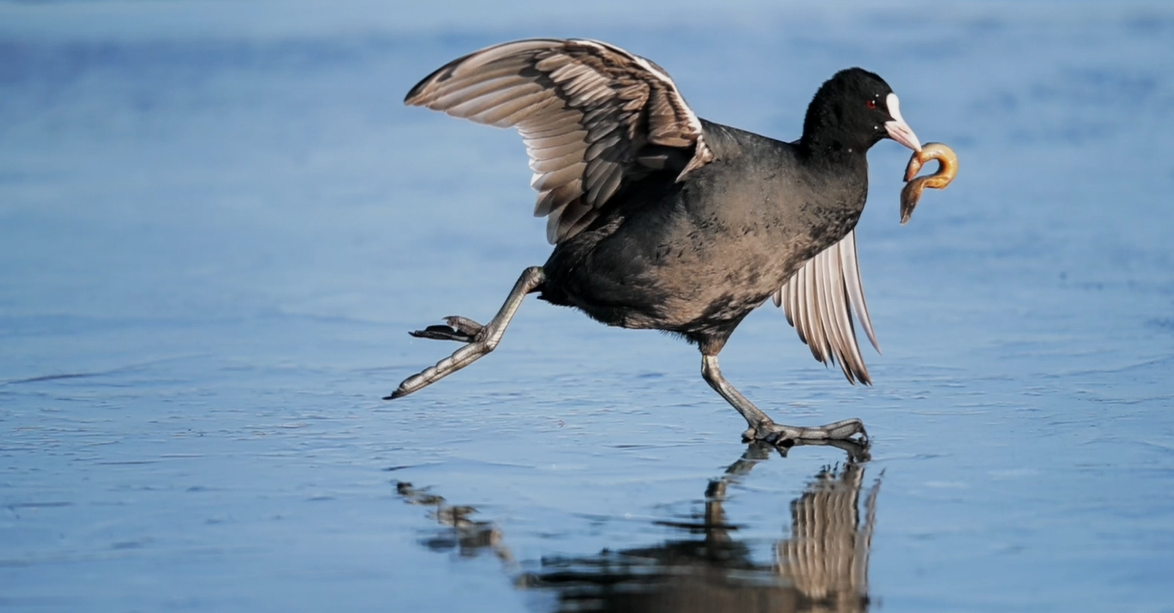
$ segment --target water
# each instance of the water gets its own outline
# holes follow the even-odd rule
[[[232,4],[90,2],[0,5],[0,607],[9,610],[488,610],[707,610],[1174,611],[1174,562],[1174,253],[1169,195],[1174,187],[1174,12],[1163,4],[913,3],[892,7],[741,4],[718,11],[690,5],[437,5],[408,10],[375,3]],[[741,419],[701,381],[696,350],[662,335],[604,328],[575,312],[527,300],[497,352],[436,386],[392,403],[378,398],[455,347],[403,334],[453,313],[487,320],[524,267],[544,262],[543,221],[533,219],[524,150],[517,136],[400,105],[407,88],[443,62],[493,42],[538,35],[600,37],[652,58],[670,71],[700,116],[790,140],[815,87],[838,68],[859,64],[881,73],[901,96],[903,113],[922,139],[950,143],[963,161],[959,178],[947,191],[927,193],[908,227],[896,224],[904,149],[884,142],[872,151],[872,197],[858,229],[863,275],[884,356],[866,355],[876,386],[853,387],[816,363],[773,307],[750,316],[721,355],[725,375],[764,410],[793,424],[862,417],[874,439],[867,463],[833,447],[799,447],[784,457],[740,444]]]

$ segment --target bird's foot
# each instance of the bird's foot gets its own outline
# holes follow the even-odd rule
[[[414,337],[438,340],[450,340],[467,343],[474,342],[485,327],[480,324],[468,318],[457,316],[449,316],[444,318],[448,325],[435,325],[429,326],[423,330],[412,331],[408,333]]]
[[[743,434],[744,441],[764,441],[784,448],[804,444],[828,444],[834,441],[846,441],[867,447],[869,438],[863,424],[859,419],[848,419],[826,425],[814,427],[797,427],[777,424],[769,420],[760,423],[747,429]]]

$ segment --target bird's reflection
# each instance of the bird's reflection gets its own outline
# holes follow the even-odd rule
[[[868,560],[880,479],[863,492],[866,451],[852,443],[835,443],[847,452],[846,462],[822,469],[790,505],[791,534],[774,545],[774,562],[755,561],[750,543],[737,539],[737,526],[728,523],[724,507],[727,487],[745,477],[755,465],[768,459],[776,448],[763,444],[751,444],[742,456],[706,487],[704,512],[684,521],[657,522],[681,530],[681,536],[650,547],[611,551],[582,557],[544,558],[538,571],[519,572],[499,530],[490,522],[472,520],[473,507],[450,506],[444,499],[400,482],[397,490],[408,502],[436,507],[431,514],[445,527],[440,534],[422,542],[431,549],[458,550],[463,556],[491,550],[506,564],[519,588],[556,591],[558,611],[661,612],[723,611],[752,612],[860,612],[868,610]]]

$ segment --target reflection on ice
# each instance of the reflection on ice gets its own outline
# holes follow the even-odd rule
[[[398,482],[397,492],[412,504],[436,507],[430,516],[443,526],[450,528],[434,536],[423,540],[422,544],[433,550],[442,551],[457,549],[462,556],[473,556],[486,549],[492,549],[504,562],[513,560],[508,550],[501,543],[501,532],[490,522],[470,519],[477,510],[471,506],[449,506],[442,496],[429,494],[426,489],[416,489],[410,483]]]
[[[740,458],[706,486],[703,513],[679,520],[656,522],[680,531],[678,536],[655,545],[583,556],[543,558],[538,571],[520,572],[506,544],[506,536],[490,522],[473,520],[474,507],[449,505],[444,498],[401,482],[397,491],[410,503],[436,507],[432,515],[445,529],[421,542],[432,550],[457,550],[466,557],[488,549],[504,562],[519,589],[551,590],[557,593],[557,611],[663,611],[814,612],[818,611],[857,612],[869,610],[868,563],[872,532],[875,523],[879,478],[867,489],[863,489],[866,452],[856,445],[837,445],[848,453],[845,463],[824,467],[790,505],[791,532],[773,546],[775,558],[771,564],[754,560],[752,543],[737,539],[739,526],[728,521],[725,509],[727,487],[747,475],[757,463],[770,459],[772,446],[752,443]]]

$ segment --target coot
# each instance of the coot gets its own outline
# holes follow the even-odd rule
[[[409,92],[404,102],[499,127],[517,126],[526,144],[538,197],[534,215],[548,217],[547,237],[555,248],[545,264],[525,269],[496,316],[485,326],[460,316],[412,335],[466,343],[449,357],[405,380],[387,400],[410,394],[466,366],[494,349],[526,295],[534,293],[551,304],[576,307],[606,325],[673,332],[700,347],[703,378],[748,421],[744,437],[786,446],[802,442],[868,439],[862,422],[854,418],[815,428],[776,424],[723,378],[716,358],[733,331],[751,311],[773,297],[818,360],[838,363],[849,381],[871,382],[853,331],[853,311],[875,347],[876,343],[861,286],[853,231],[867,197],[867,150],[886,137],[919,152],[920,142],[901,116],[898,98],[880,76],[859,68],[844,69],[820,86],[807,110],[801,139],[787,143],[698,118],[688,106],[666,71],[655,63],[607,43],[590,40],[529,39],[496,45],[454,60],[428,76]]]

